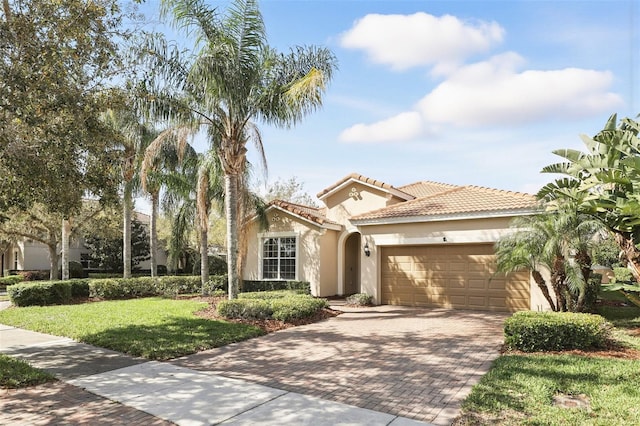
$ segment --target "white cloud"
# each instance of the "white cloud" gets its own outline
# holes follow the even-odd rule
[[[614,77],[610,72],[573,68],[567,68],[559,70],[529,70],[518,72],[518,68],[523,62],[522,58],[514,53],[505,53],[481,62],[460,68],[419,102],[418,107],[426,121],[431,123],[450,124],[461,126],[509,125],[534,122],[551,119],[583,118],[595,114],[614,110],[624,104],[620,96],[608,91]]]
[[[451,15],[437,17],[420,12],[412,15],[391,15],[369,14],[354,23],[353,27],[341,36],[341,45],[346,48],[365,50],[373,62],[390,65],[394,70],[402,70],[417,66],[434,66],[434,73],[439,74],[450,72],[467,58],[474,54],[488,51],[492,46],[502,41],[505,30],[495,22],[476,21],[472,23],[463,21]]]
[[[402,113],[390,118],[369,125],[365,124],[357,124],[341,132],[338,139],[343,142],[370,142],[405,141],[414,138],[423,132],[422,118],[418,112],[411,111]]]

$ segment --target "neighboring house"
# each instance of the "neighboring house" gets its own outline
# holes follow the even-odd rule
[[[50,270],[48,248],[42,243],[28,239],[23,239],[10,244],[2,251],[0,251],[1,276],[5,276],[11,271],[25,271]],[[96,266],[91,264],[90,259],[90,252],[83,244],[83,239],[74,239],[70,242],[69,253],[69,260],[80,262],[84,269],[96,270]],[[139,212],[134,212],[136,219],[148,228],[150,222],[150,216]],[[167,252],[161,247],[158,254],[158,265],[166,265],[167,261]],[[150,260],[146,260],[137,265],[137,269],[147,270],[150,269]]]
[[[548,309],[548,304],[527,272],[505,275],[495,273],[494,243],[509,230],[510,221],[516,216],[529,215],[535,211],[536,199],[533,195],[474,186],[459,186],[425,181],[398,187],[352,173],[319,193],[318,197],[325,205],[321,209],[276,200],[266,209],[270,228],[262,231],[255,220],[249,231],[247,260],[243,276],[244,280],[301,280],[310,282],[312,293],[317,296],[345,295],[362,292],[373,296],[375,303],[498,311],[507,311]]]

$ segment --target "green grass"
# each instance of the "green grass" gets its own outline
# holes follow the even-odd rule
[[[463,404],[464,412],[482,413],[487,424],[550,425],[637,425],[640,418],[640,390],[638,386],[640,382],[640,361],[597,358],[569,355],[504,355],[497,360],[489,373],[474,388]],[[591,409],[565,408],[552,405],[552,398],[557,393],[573,395],[585,394],[590,400]]]
[[[205,319],[195,316],[194,312],[205,307],[206,303],[189,300],[180,300],[157,298],[136,299],[56,306],[12,308],[0,311],[0,323],[45,333],[72,338],[79,341],[133,355],[151,359],[164,360],[243,340],[263,334],[259,328],[243,324]]]
[[[601,358],[573,355],[529,354],[525,355],[505,354],[496,360],[489,373],[483,377],[463,403],[463,416],[457,424],[462,425],[603,425],[640,425],[640,360]],[[630,333],[630,329],[640,328],[640,308],[633,306],[599,306],[598,312],[614,325],[613,335],[619,345],[640,350],[640,337]],[[590,402],[590,410],[553,406],[552,397],[558,393],[573,395],[585,394]],[[624,295],[604,290],[601,294],[604,300],[625,301]]]
[[[55,381],[55,378],[50,374],[34,368],[25,362],[2,354],[0,354],[0,388],[9,389],[21,388]]]

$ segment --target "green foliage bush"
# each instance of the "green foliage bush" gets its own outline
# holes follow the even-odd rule
[[[72,299],[72,284],[68,281],[40,281],[36,282],[24,282],[12,285],[7,288],[7,293],[13,305],[18,306],[30,306],[37,305],[41,306],[57,304],[63,304],[70,303]]]
[[[245,292],[270,291],[283,290],[302,290],[307,294],[311,294],[310,283],[305,281],[297,281],[289,280],[291,281],[275,280],[245,280],[242,284],[242,291]]]
[[[616,283],[625,283],[632,282],[633,280],[633,275],[631,271],[627,268],[623,267],[615,267],[614,269],[613,267],[614,278]]]
[[[327,299],[319,299],[305,294],[301,294],[289,291],[276,291],[274,292],[260,292],[244,293],[240,294],[238,299],[225,301],[221,302],[217,308],[220,315],[229,318],[258,319],[273,319],[283,321],[310,317],[318,311],[328,305]]]
[[[2,287],[12,285],[24,281],[24,277],[20,275],[11,275],[4,277],[0,277],[0,287]]]
[[[17,274],[23,277],[24,281],[36,281],[49,280],[50,276],[49,270],[25,270],[23,271],[17,271]]]
[[[217,306],[218,313],[224,317],[229,318],[254,319],[266,319],[272,317],[273,311],[268,300],[254,299],[235,299],[233,300],[227,300],[220,302]]]
[[[372,296],[365,293],[359,293],[348,296],[346,299],[346,303],[350,305],[363,306],[368,306],[372,305],[373,300]]]
[[[69,261],[69,278],[73,279],[76,278],[84,278],[85,276],[85,272],[83,267],[81,263],[76,261]],[[58,271],[59,272],[59,276],[62,276],[62,272],[60,267]]]
[[[179,294],[199,294],[203,291],[199,276],[165,276],[156,278],[149,277],[88,279],[84,278],[61,281],[27,282],[18,283],[7,287],[9,296],[15,306],[45,305],[70,303],[73,298],[80,298],[121,299],[154,296],[175,296]],[[227,276],[218,276],[211,279],[205,286],[205,295],[218,294],[225,291],[221,288]]]
[[[271,304],[273,311],[272,318],[281,321],[290,321],[294,319],[298,319],[307,318],[312,316],[321,309],[327,307],[328,303],[326,299],[320,299],[305,295],[301,295],[299,296],[295,296],[276,299],[272,299]]]
[[[522,311],[514,314],[504,322],[505,345],[511,349],[516,349],[527,352],[544,351],[555,351],[575,349],[584,350],[594,348],[604,347],[611,336],[611,326],[602,316],[582,313],[556,312],[540,312]]]
[[[157,295],[156,284],[156,279],[149,277],[139,277],[137,278],[99,279],[90,281],[89,285],[90,293],[90,297],[106,299],[116,299],[142,297]]]

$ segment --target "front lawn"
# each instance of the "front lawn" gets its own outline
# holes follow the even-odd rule
[[[637,425],[640,418],[640,331],[640,307],[616,305],[620,298],[616,295],[603,292],[605,303],[598,307],[598,312],[615,326],[613,335],[619,348],[591,353],[576,351],[558,354],[544,353],[523,354],[519,353],[506,353],[496,360],[492,368],[473,389],[462,405],[462,414],[454,424],[459,425]],[[554,403],[554,397],[564,397],[564,404]],[[585,402],[587,407],[580,407]]]
[[[12,389],[38,385],[56,380],[52,375],[43,371],[34,368],[24,361],[0,354],[0,388],[5,389]]]
[[[160,298],[145,298],[57,306],[10,308],[0,312],[0,323],[59,336],[69,337],[82,342],[149,359],[164,360],[181,356],[243,340],[263,334],[262,330],[254,326],[238,323],[207,319],[196,316],[194,312],[206,307],[208,303],[191,300],[179,300]]]

